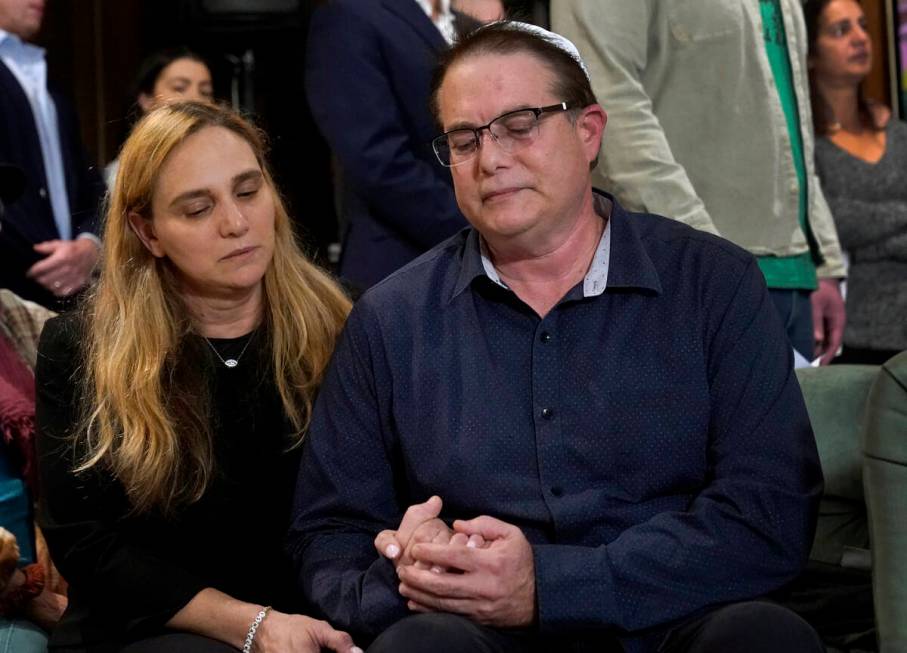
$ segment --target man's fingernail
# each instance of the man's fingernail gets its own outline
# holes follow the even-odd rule
[[[474,538],[470,538],[467,543],[466,546],[469,548],[476,548],[477,546],[477,542]]]
[[[395,544],[390,544],[385,548],[385,553],[387,557],[393,559],[397,557],[400,552],[400,548]]]
[[[443,569],[439,566],[435,565],[433,565],[430,570],[432,573],[439,574],[443,573]]]
[[[364,653],[363,649],[362,649],[357,646],[353,646],[350,650],[349,653]]]

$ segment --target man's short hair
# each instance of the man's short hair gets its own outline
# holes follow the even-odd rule
[[[577,60],[553,40],[541,34],[528,30],[520,23],[501,21],[480,28],[461,38],[452,47],[441,54],[432,79],[430,101],[431,112],[439,128],[443,129],[438,101],[439,91],[449,69],[459,62],[474,56],[493,55],[528,54],[533,56],[553,72],[554,80],[552,91],[558,101],[566,102],[574,111],[598,103],[586,72]],[[569,115],[573,120],[577,112],[571,111]],[[594,168],[597,162],[597,157],[589,167]]]

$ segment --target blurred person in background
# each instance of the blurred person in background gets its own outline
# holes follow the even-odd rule
[[[130,99],[133,104],[132,111],[136,120],[164,102],[184,100],[203,102],[212,102],[214,98],[212,75],[209,66],[200,55],[185,47],[181,46],[158,51],[148,56],[142,63]],[[105,166],[105,179],[108,187],[112,189],[119,163],[118,157]]]
[[[841,244],[851,257],[847,283],[847,328],[844,333],[844,349],[835,362],[880,365],[907,347],[907,163],[907,124],[892,118],[890,108],[867,100],[859,86],[872,69],[873,50],[863,10],[857,0],[809,0],[803,6],[809,38],[809,78],[812,91],[813,115],[816,131],[816,168],[837,226]]]
[[[808,84],[805,59],[806,35],[799,0],[560,0],[551,4],[551,28],[574,41],[587,62],[595,93],[608,109],[610,129],[603,143],[601,162],[594,183],[611,191],[627,208],[669,216],[725,238],[755,254],[793,348],[805,358],[828,364],[839,349],[845,322],[844,303],[838,286],[845,270],[834,223],[815,173]]]
[[[863,10],[857,0],[809,0],[803,6],[809,37],[809,68],[816,135],[816,166],[836,223],[841,243],[850,256],[847,298],[848,319],[842,354],[836,362],[880,364],[907,347],[907,166],[907,123],[892,118],[890,108],[866,99],[860,86],[873,66],[873,46]]]
[[[315,121],[336,157],[342,249],[339,267],[341,277],[359,290],[366,289],[467,225],[455,201],[450,173],[436,161],[430,143],[437,130],[428,107],[431,76],[438,57],[458,35],[474,29],[479,22],[452,9],[450,0],[328,0],[316,8],[312,18],[306,56],[306,93]]]
[[[44,0],[0,0],[0,157],[22,169],[27,179],[23,195],[7,211],[0,237],[0,285],[22,297],[52,308],[65,307],[63,300],[75,294],[87,285],[98,258],[97,213],[104,187],[100,174],[89,162],[81,141],[77,116],[70,104],[48,81],[45,50],[28,42],[40,31],[44,12]]]
[[[53,557],[69,584],[69,606],[51,637],[52,651],[228,653],[244,647],[257,653],[319,652],[322,647],[345,653],[355,650],[348,635],[300,614],[289,560],[284,550],[301,441],[307,429],[312,400],[350,305],[334,282],[299,252],[288,216],[266,165],[262,134],[232,111],[209,104],[185,102],[163,105],[140,120],[121,151],[121,169],[109,200],[99,278],[80,310],[49,321],[41,336],[36,377],[41,524]]]
[[[487,23],[503,19],[505,16],[505,9],[501,0],[452,0],[451,4],[453,9],[468,15],[482,23]]]

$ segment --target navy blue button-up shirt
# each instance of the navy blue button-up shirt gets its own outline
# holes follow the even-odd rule
[[[520,526],[534,548],[539,629],[562,634],[606,629],[629,634],[668,624],[709,606],[758,596],[782,586],[800,571],[810,547],[822,481],[814,440],[792,365],[791,350],[753,256],[725,241],[658,216],[627,213],[614,201],[610,225],[611,248],[606,290],[586,297],[580,282],[542,319],[509,290],[493,282],[483,269],[477,232],[465,230],[375,286],[355,305],[318,398],[300,469],[290,544],[304,594],[338,627],[372,636],[408,613],[391,563],[376,554],[372,541],[378,530],[396,528],[407,506],[437,494],[444,500],[444,520],[488,514]]]

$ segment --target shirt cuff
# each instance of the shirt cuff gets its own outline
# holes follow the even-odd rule
[[[539,630],[544,633],[559,633],[570,630],[579,630],[612,626],[619,623],[612,576],[604,547],[588,547],[546,544],[533,546]]]
[[[391,625],[403,618],[412,614],[406,605],[406,599],[399,594],[398,588],[400,582],[393,562],[382,557],[374,562],[366,574],[362,587],[364,600],[362,606],[362,612],[364,624],[371,634],[376,636]]]
[[[92,233],[88,232],[82,232],[77,235],[75,239],[86,239],[91,240],[100,250],[101,246],[101,242],[100,238],[96,235]]]
[[[826,259],[822,264],[817,267],[817,275],[819,279],[828,278],[835,278],[841,280],[847,277],[847,270],[842,259],[839,258],[831,262]]]

